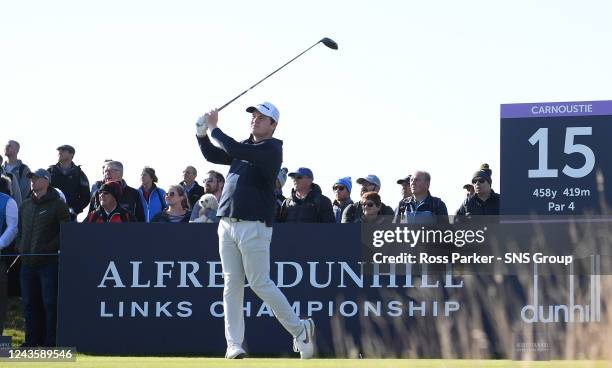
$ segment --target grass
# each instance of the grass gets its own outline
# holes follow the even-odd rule
[[[17,347],[21,345],[25,340],[25,336],[24,331],[15,329],[5,329],[2,335],[5,336],[11,336],[12,338],[12,343],[13,347]]]
[[[8,297],[8,304],[6,322],[2,335],[7,336],[12,336],[12,343],[14,347],[17,347],[24,342],[25,338],[25,322],[23,316],[21,305],[21,298],[15,297]]]
[[[550,368],[603,368],[612,367],[612,362],[606,361],[554,361],[526,362],[502,360],[457,360],[405,359],[401,360],[395,359],[362,359],[358,360],[346,359],[327,359],[303,361],[296,359],[278,359],[262,358],[239,360],[228,360],[217,358],[172,358],[150,357],[107,357],[78,355],[76,363],[24,363],[4,363],[0,364],[3,368],[14,367],[18,368],[35,367],[101,368],[110,367],[177,368],[191,368],[212,367],[229,368],[233,367],[248,368],[304,367],[313,368],[399,368],[403,367],[416,368]]]

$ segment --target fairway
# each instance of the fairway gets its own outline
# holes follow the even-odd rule
[[[227,360],[219,358],[172,358],[150,357],[103,357],[78,355],[76,363],[65,362],[51,363],[10,363],[2,362],[0,366],[4,368],[11,367],[23,368],[30,367],[106,368],[136,367],[149,368],[204,368],[213,367],[228,368],[232,367],[257,368],[305,367],[311,368],[396,368],[400,367],[413,368],[526,368],[530,367],[541,368],[603,368],[612,367],[612,361],[569,361],[523,362],[503,360],[443,360],[423,359],[419,360],[409,359],[363,359],[359,360],[343,359],[317,359],[306,361],[302,361],[298,359],[282,359],[256,358],[240,360]]]

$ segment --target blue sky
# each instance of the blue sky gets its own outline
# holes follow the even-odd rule
[[[483,161],[492,165],[495,190],[499,187],[499,107],[501,103],[611,100],[612,56],[609,45],[612,35],[612,4],[604,1],[421,2],[407,1],[214,2],[210,1],[26,1],[0,2],[0,102],[1,140],[16,139],[22,144],[21,158],[32,167],[45,167],[57,160],[55,147],[67,143],[77,147],[76,159],[93,181],[101,177],[101,162],[108,157],[124,162],[128,184],[137,187],[142,166],[156,167],[162,188],[180,181],[184,166],[193,164],[201,172],[220,168],[203,161],[194,137],[194,124],[198,116],[215,106],[219,106],[321,38],[332,37],[341,47],[335,52],[320,45],[225,109],[220,116],[220,128],[240,140],[248,135],[249,116],[243,108],[268,99],[279,107],[281,117],[277,137],[285,141],[285,167],[308,166],[329,197],[334,179],[344,176],[360,177],[374,172],[382,179],[382,200],[393,207],[399,199],[399,187],[394,181],[417,169],[427,169],[432,175],[431,193],[442,198],[453,213],[464,196],[462,186]]]

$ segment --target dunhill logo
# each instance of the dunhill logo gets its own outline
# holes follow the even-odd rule
[[[601,285],[599,265],[600,265],[600,256],[593,256],[592,274],[589,277],[590,304],[575,304],[575,287],[574,283],[575,279],[574,275],[568,275],[569,290],[568,291],[568,300],[567,304],[555,304],[549,305],[539,304],[540,297],[538,281],[537,268],[534,269],[533,291],[532,298],[533,304],[525,305],[521,310],[521,319],[527,323],[555,323],[559,322],[572,323],[578,323],[601,322]]]

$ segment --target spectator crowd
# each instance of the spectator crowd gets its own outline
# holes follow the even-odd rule
[[[0,249],[5,256],[0,258],[0,336],[3,330],[7,308],[8,270],[20,260],[21,264],[19,283],[26,326],[26,340],[23,346],[55,346],[56,339],[57,297],[57,253],[59,249],[60,223],[77,220],[77,216],[86,210],[87,215],[83,222],[92,223],[166,222],[214,223],[218,221],[216,214],[225,183],[224,175],[216,171],[208,171],[201,185],[197,182],[198,171],[192,166],[186,166],[182,173],[182,181],[167,188],[157,187],[158,179],[154,167],[144,167],[140,176],[141,182],[138,188],[131,187],[123,178],[124,166],[120,161],[106,160],[103,165],[103,178],[91,185],[87,175],[74,162],[75,148],[69,145],[58,146],[58,162],[47,168],[39,168],[33,171],[18,158],[20,143],[10,139],[4,148],[4,156],[0,156]],[[324,196],[311,168],[300,167],[294,170],[281,168],[275,183],[276,222],[329,223],[426,223],[449,222],[447,206],[441,198],[432,195],[429,190],[432,177],[428,172],[420,170],[398,179],[397,183],[401,188],[402,199],[393,206],[384,203],[380,195],[381,181],[374,173],[359,178],[354,182],[360,186],[357,200],[352,199],[353,182],[350,176],[341,177],[333,183],[334,200]],[[455,213],[455,223],[480,215],[499,215],[500,196],[492,190],[491,170],[487,164],[482,164],[463,188],[468,192]],[[282,190],[289,177],[292,182],[291,195],[285,198]],[[19,259],[7,255],[25,254]]]

